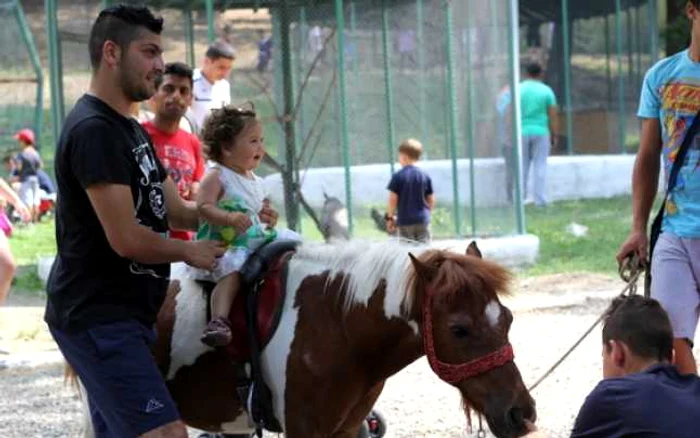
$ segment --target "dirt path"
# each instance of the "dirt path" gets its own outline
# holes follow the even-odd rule
[[[578,337],[598,316],[623,286],[619,280],[601,275],[577,274],[522,279],[516,286],[512,297],[506,298],[507,304],[516,314],[511,336],[516,353],[516,361],[527,384],[534,382]],[[79,427],[79,404],[72,392],[63,386],[60,367],[55,365],[27,370],[0,371],[0,438],[43,437],[75,437]],[[423,357],[390,379],[376,406],[390,422],[387,437],[413,438],[417,437],[448,438],[466,437],[464,417],[457,392],[433,375]],[[586,395],[600,379],[600,332],[598,328],[562,366],[532,394],[537,401],[539,426],[553,437],[566,437],[577,412]],[[0,335],[8,337],[13,333],[22,333],[25,326],[35,335],[32,340],[10,340],[10,345],[17,351],[39,350],[47,347],[46,334],[40,322],[41,309],[34,306],[41,301],[10,301],[10,306],[0,310]]]

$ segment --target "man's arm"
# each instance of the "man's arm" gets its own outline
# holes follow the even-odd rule
[[[547,112],[548,110],[549,127],[551,140],[553,146],[557,146],[556,145],[558,141],[559,129],[559,122],[558,109],[556,105],[548,106]]]
[[[177,187],[171,177],[167,177],[163,184],[166,208],[168,215],[168,221],[171,229],[186,230],[196,230],[198,226],[198,222],[199,218],[195,202],[182,199],[178,192]]]
[[[662,147],[660,123],[659,119],[643,119],[640,146],[635,162],[632,181],[633,207],[633,231],[646,232],[649,216],[658,188],[660,169],[660,159]]]
[[[657,192],[659,179],[662,146],[660,121],[656,118],[645,118],[642,122],[640,145],[635,162],[632,178],[633,218],[632,228],[629,236],[620,248],[616,257],[619,264],[635,252],[640,260],[647,260],[648,248],[648,238],[646,233],[650,212]]]
[[[189,242],[172,239],[166,239],[148,228],[137,223],[134,205],[130,188],[129,186],[117,184],[95,184],[88,187],[86,191],[93,207],[102,225],[111,247],[122,257],[144,264],[159,264],[187,260],[188,252],[193,249]]]

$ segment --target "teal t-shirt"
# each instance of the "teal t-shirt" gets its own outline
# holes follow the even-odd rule
[[[692,62],[687,50],[660,61],[647,72],[642,89],[638,114],[639,118],[651,118],[660,120],[663,148],[663,164],[667,178],[686,133],[700,107],[700,63]],[[662,230],[684,238],[700,238],[700,147],[697,135],[691,144],[673,190],[669,195],[665,208],[665,213]]]
[[[547,85],[538,80],[528,79],[520,84],[521,115],[522,127],[522,135],[537,136],[550,135],[548,109],[557,105],[555,95],[552,89]]]

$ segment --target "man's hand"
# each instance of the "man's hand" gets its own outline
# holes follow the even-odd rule
[[[649,243],[646,233],[641,231],[632,231],[626,240],[621,246],[616,256],[618,265],[621,265],[626,257],[636,254],[641,262],[647,262],[648,247]]]
[[[252,226],[252,222],[248,216],[244,213],[238,212],[228,213],[228,221],[229,225],[235,229],[237,234],[241,234],[245,232],[248,228]]]
[[[266,198],[263,202],[263,206],[259,213],[259,217],[262,222],[268,224],[270,228],[274,228],[277,224],[278,219],[279,215],[277,211],[271,206],[270,200]]]
[[[222,242],[211,240],[202,240],[198,241],[189,242],[192,246],[191,251],[188,251],[185,261],[190,266],[207,270],[213,270],[216,265],[216,259],[224,254],[226,250],[226,245]]]

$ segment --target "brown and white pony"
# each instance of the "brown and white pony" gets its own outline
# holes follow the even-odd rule
[[[525,420],[535,421],[535,407],[514,362],[508,336],[512,314],[499,300],[499,294],[506,293],[510,274],[497,264],[482,260],[476,246],[472,244],[466,255],[414,246],[393,240],[380,243],[348,243],[333,245],[303,244],[289,260],[283,275],[286,292],[278,328],[262,352],[263,374],[272,392],[274,411],[288,438],[355,438],[366,416],[382,391],[385,380],[425,354],[436,374],[460,390],[464,403],[485,416],[492,432],[499,438],[517,437],[526,434]],[[200,342],[199,338],[206,323],[206,299],[197,283],[187,278],[182,265],[173,265],[173,280],[179,281],[179,288],[171,287],[158,319],[158,339],[154,352],[182,418],[188,425],[205,430],[232,433],[251,432],[236,394],[236,374],[225,352],[211,349]]]

